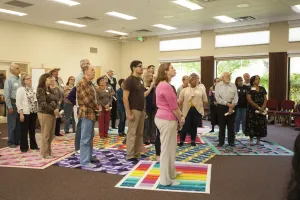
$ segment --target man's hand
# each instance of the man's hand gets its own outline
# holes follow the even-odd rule
[[[22,113],[20,113],[20,122],[24,122],[24,114]]]
[[[134,121],[135,119],[134,115],[131,113],[129,114],[127,114],[127,119],[131,121]]]
[[[8,114],[13,114],[14,113],[14,109],[13,108],[9,108],[8,112],[10,113]]]

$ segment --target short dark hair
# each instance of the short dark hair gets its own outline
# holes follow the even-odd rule
[[[155,66],[154,65],[150,65],[146,68],[149,69],[152,67],[155,68]]]
[[[133,68],[135,68],[140,64],[142,64],[142,62],[138,60],[135,60],[131,62],[130,66],[131,72],[133,72]]]
[[[126,79],[120,79],[118,82],[118,83],[121,88],[121,85],[124,81]]]
[[[251,77],[250,80],[250,85],[253,86],[253,85],[257,76],[258,77],[261,78],[257,75],[255,75]]]
[[[237,77],[235,81],[235,85],[238,86],[238,81],[241,80],[243,81],[243,78],[241,77]]]
[[[99,85],[101,80],[103,80],[106,76],[107,75],[102,75],[104,76],[99,77],[96,82],[97,84],[98,85]]]

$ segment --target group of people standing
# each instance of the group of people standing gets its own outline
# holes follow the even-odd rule
[[[99,161],[93,154],[94,123],[98,120],[99,134],[101,138],[108,137],[109,123],[112,119],[112,128],[116,128],[116,117],[118,111],[120,119],[118,127],[119,136],[126,136],[127,160],[136,161],[142,156],[143,143],[147,145],[151,143],[156,145],[157,158],[161,163],[161,185],[178,185],[174,178],[182,173],[175,171],[176,146],[183,146],[188,133],[191,137],[191,145],[196,146],[197,127],[202,126],[202,117],[204,113],[204,106],[210,99],[210,109],[212,125],[219,125],[219,146],[224,145],[226,125],[228,130],[228,141],[230,146],[234,147],[234,136],[239,127],[240,121],[244,122],[246,110],[246,122],[243,126],[244,133],[250,136],[252,142],[254,137],[260,138],[266,136],[266,126],[264,112],[266,104],[266,90],[259,85],[259,76],[253,76],[249,80],[251,87],[243,85],[240,77],[236,79],[236,84],[231,83],[231,74],[227,72],[223,73],[221,79],[215,79],[215,85],[211,88],[207,98],[205,87],[196,73],[183,77],[183,85],[176,91],[170,83],[176,72],[171,63],[164,63],[159,66],[157,76],[154,76],[154,65],[149,65],[145,74],[144,72],[142,62],[137,60],[130,62],[131,76],[118,81],[120,88],[116,90],[117,81],[113,76],[113,70],[109,70],[106,75],[100,77],[95,81],[95,69],[86,58],[80,61],[81,72],[75,79],[73,76],[69,77],[66,87],[58,76],[59,69],[54,69],[40,77],[38,87],[36,91],[32,88],[30,75],[24,74],[19,79],[20,69],[16,64],[12,64],[11,69],[13,76],[8,79],[5,85],[5,95],[9,113],[8,117],[9,137],[8,145],[15,148],[21,142],[20,148],[22,152],[28,152],[27,135],[29,131],[31,149],[39,149],[35,139],[35,124],[38,117],[41,128],[42,139],[41,144],[41,156],[46,159],[53,158],[51,150],[51,143],[55,135],[60,136],[60,120],[63,114],[65,115],[65,134],[69,133],[69,126],[71,121],[75,134],[75,149],[80,155],[81,166],[90,167],[95,167],[94,162]],[[20,139],[18,121],[23,128]],[[127,136],[125,132],[125,125],[127,119],[128,127]],[[177,133],[180,133],[180,141],[177,145]]]
[[[244,74],[243,77],[236,77],[235,84],[231,82],[231,74],[228,72],[224,72],[220,78],[214,79],[214,84],[210,89],[209,93],[210,105],[210,116],[212,128],[211,132],[214,132],[215,125],[219,125],[219,147],[223,146],[225,142],[225,130],[227,126],[228,138],[228,143],[231,147],[235,147],[234,140],[235,142],[235,134],[239,132],[241,122],[242,124],[242,130],[245,135],[250,137],[250,146],[254,145],[253,140],[256,136],[257,140],[256,144],[260,146],[260,139],[267,136],[267,126],[266,109],[267,99],[266,95],[267,93],[264,87],[260,86],[260,77],[257,75],[250,77],[248,73]]]

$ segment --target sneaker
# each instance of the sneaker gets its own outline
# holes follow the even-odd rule
[[[99,162],[99,159],[97,157],[93,156],[90,161],[93,162]]]
[[[173,180],[172,179],[171,184],[172,186],[176,186],[180,185],[180,182]]]
[[[176,177],[172,177],[172,179],[174,179],[178,176],[182,175],[184,173],[180,171],[179,171],[177,172],[176,173]]]
[[[95,168],[97,166],[95,164],[89,163],[85,165],[82,165],[82,167],[91,168]]]

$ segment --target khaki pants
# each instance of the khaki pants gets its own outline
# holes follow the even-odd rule
[[[145,116],[143,111],[133,110],[131,110],[131,111],[134,116],[134,121],[129,120],[128,123],[128,131],[126,140],[127,152],[127,159],[136,158],[140,156],[143,144],[143,138],[144,124],[144,120]]]
[[[38,118],[40,123],[41,129],[41,134],[42,138],[41,143],[41,147],[40,152],[42,157],[48,156],[51,155],[51,143],[54,138],[56,122],[56,119],[54,115],[39,113],[38,114]]]
[[[170,185],[171,183],[171,179],[175,179],[176,175],[175,162],[176,158],[177,136],[177,122],[175,121],[166,120],[155,118],[155,123],[160,132],[161,147],[160,162],[160,184],[165,185]]]

